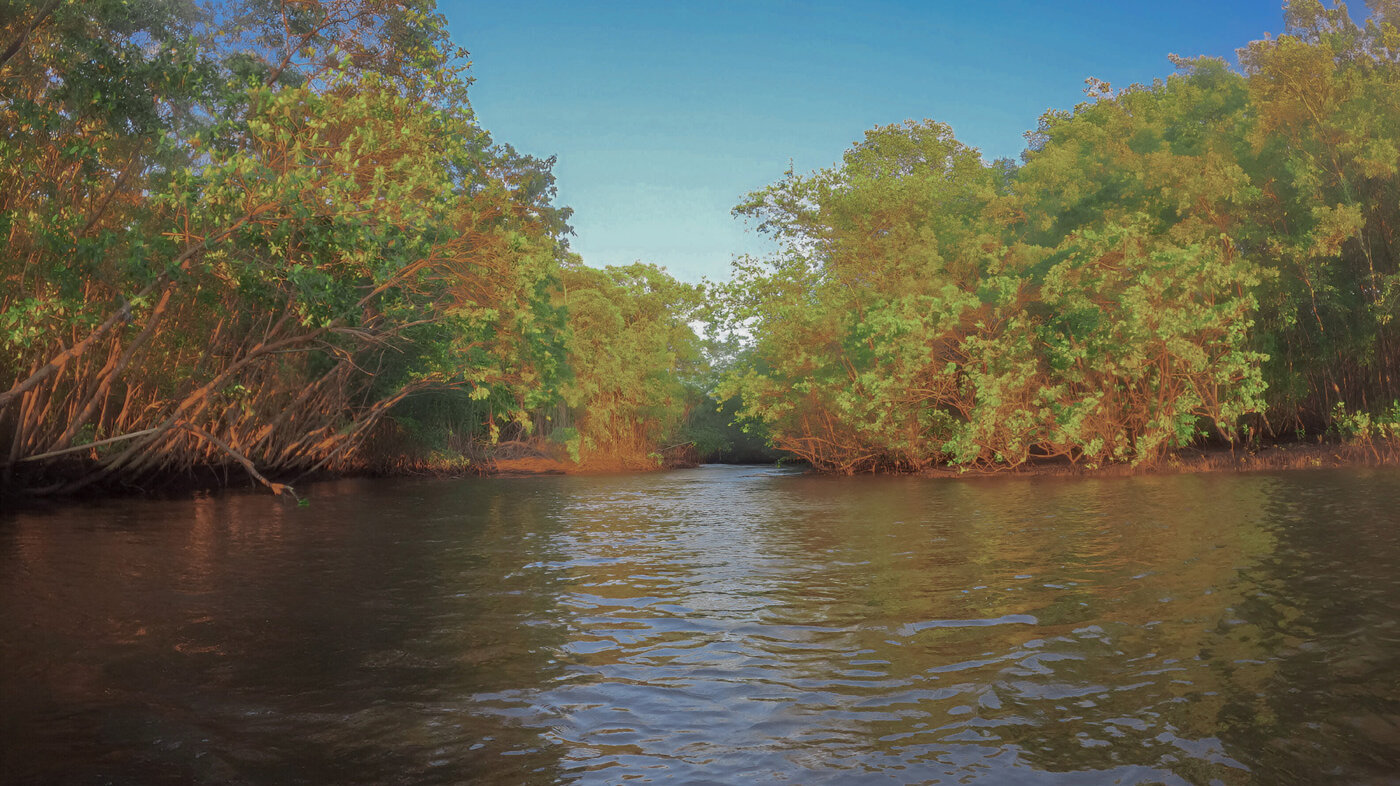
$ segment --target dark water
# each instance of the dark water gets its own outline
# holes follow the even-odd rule
[[[1373,470],[1086,480],[1009,479],[957,482],[894,478],[829,479],[764,469],[716,467],[647,476],[417,482],[346,482],[315,487],[305,509],[252,493],[179,501],[122,501],[0,518],[0,781],[8,783],[704,783],[1249,784],[1400,783],[1400,471]]]

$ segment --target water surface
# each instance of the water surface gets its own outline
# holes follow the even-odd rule
[[[1400,783],[1400,471],[1366,470],[1098,479],[1005,478],[959,482],[908,478],[827,478],[762,468],[711,467],[652,475],[441,481],[349,481],[315,486],[304,509],[261,494],[224,494],[179,501],[121,500],[0,517],[0,781],[23,783],[730,783],[1227,784]]]

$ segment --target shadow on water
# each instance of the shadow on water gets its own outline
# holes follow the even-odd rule
[[[954,482],[908,478],[826,478],[760,468],[711,467],[656,475],[326,484],[304,510],[258,495],[220,495],[184,502],[120,501],[0,521],[0,626],[15,633],[1,640],[0,774],[21,782],[644,782],[1253,783],[1394,782],[1400,756],[1400,472],[1379,470],[1088,479],[1014,478]]]
[[[261,495],[220,495],[185,503],[124,501],[74,510],[68,520],[22,517],[6,526],[0,573],[0,627],[21,633],[0,642],[0,665],[6,675],[0,730],[0,781],[153,783],[212,782],[461,782],[490,771],[506,782],[553,781],[551,757],[535,732],[510,724],[485,735],[471,720],[470,694],[524,669],[546,675],[556,634],[548,622],[551,593],[526,581],[502,582],[492,571],[547,535],[549,497],[497,489],[426,483],[341,483],[319,487],[311,507],[298,510]]]

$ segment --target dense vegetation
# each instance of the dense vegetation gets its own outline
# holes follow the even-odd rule
[[[1326,434],[1367,439],[1400,435],[1400,336],[1392,319],[1400,305],[1400,4],[1376,0],[1364,25],[1314,0],[1290,3],[1287,34],[1242,49],[1243,74],[1218,61],[1177,59],[1177,76],[1121,91],[1091,79],[1088,103],[1043,117],[1021,162],[987,162],[936,121],[874,128],[833,169],[787,176],[735,208],[779,244],[770,258],[738,260],[731,282],[704,287],[677,282],[651,265],[591,270],[567,249],[568,209],[555,206],[551,165],[494,141],[471,113],[464,59],[429,0],[240,0],[201,10],[182,0],[0,1],[0,481],[0,486],[47,494],[238,465],[260,479],[323,471],[489,465],[509,452],[596,467],[653,467],[667,458],[755,451],[716,411],[716,403],[775,446],[828,471],[915,470],[941,465],[1008,467],[1042,456],[1090,464],[1157,461],[1180,446]],[[690,327],[703,319],[716,333],[705,346]]]
[[[651,386],[654,376],[688,370],[698,359],[697,340],[676,317],[697,295],[650,268],[600,274],[569,263],[566,210],[554,207],[550,165],[493,142],[471,115],[463,64],[430,0],[246,0],[200,12],[182,0],[70,2],[0,1],[0,128],[0,229],[7,239],[0,266],[0,459],[7,484],[19,473],[30,490],[70,492],[97,482],[126,482],[237,462],[252,472],[287,476],[314,470],[395,465],[531,435],[538,412],[581,410],[573,453],[647,451],[683,416],[675,390]],[[621,369],[601,369],[612,350]]]
[[[1121,92],[1090,79],[1089,103],[1043,117],[1021,162],[985,162],[939,122],[908,123],[871,130],[833,169],[785,177],[735,209],[778,242],[781,251],[764,260],[741,259],[727,293],[727,327],[755,337],[749,362],[729,370],[720,391],[743,400],[742,416],[771,428],[775,444],[829,471],[916,470],[940,464],[1003,467],[1047,456],[1088,464],[1155,461],[1183,445],[1336,432],[1364,439],[1400,434],[1400,347],[1393,318],[1400,303],[1400,4],[1376,1],[1364,26],[1314,0],[1294,0],[1287,9],[1287,34],[1242,49],[1243,75],[1214,60],[1175,58],[1180,74]]]

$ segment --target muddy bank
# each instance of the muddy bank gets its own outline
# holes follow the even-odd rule
[[[970,468],[942,467],[925,470],[917,474],[928,477],[955,478],[998,476],[1100,476],[1104,477],[1215,472],[1247,472],[1390,465],[1400,464],[1400,445],[1378,443],[1373,444],[1284,443],[1249,449],[1241,447],[1231,450],[1227,448],[1185,449],[1175,452],[1162,461],[1153,463],[1093,465],[1085,462],[1073,463],[1065,459],[1035,460],[1014,467],[998,468]]]

